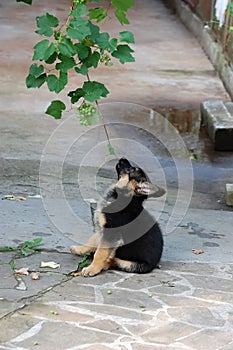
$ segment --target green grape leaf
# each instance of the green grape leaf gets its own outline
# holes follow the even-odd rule
[[[44,71],[44,66],[42,65],[39,66],[35,63],[31,65],[29,69],[29,74],[35,77],[36,78],[40,76]]]
[[[107,48],[108,48],[109,44],[109,39],[110,37],[108,33],[106,32],[100,33],[99,28],[98,26],[94,25],[89,21],[89,28],[91,33],[88,37],[91,41],[99,46],[101,50],[102,51]]]
[[[55,62],[58,56],[58,54],[56,51],[46,60],[44,61],[48,64],[51,64]]]
[[[75,47],[77,54],[78,52],[78,58],[81,60],[83,60],[88,57],[91,51],[90,47],[87,46],[82,43],[77,43],[76,45],[75,43]]]
[[[59,42],[58,45],[58,49],[60,52],[62,54],[68,57],[72,57],[75,53],[76,51],[75,46],[71,40],[71,39],[66,37],[62,37],[62,42]]]
[[[97,23],[102,21],[102,20],[106,18],[107,15],[105,9],[101,7],[99,7],[97,8],[89,9],[88,16],[90,20],[96,20],[97,22]]]
[[[102,51],[106,49],[109,45],[109,39],[110,37],[108,33],[106,32],[102,32],[104,33],[100,33],[98,34],[100,35],[96,36],[95,43],[99,46]]]
[[[54,43],[49,43],[51,42],[47,39],[44,39],[36,44],[34,47],[34,54],[32,60],[42,60],[46,61],[47,60],[53,55],[55,51],[55,47]]]
[[[134,1],[132,0],[111,0],[112,5],[115,7],[115,15],[117,19],[118,19],[121,24],[129,24],[129,21],[127,17],[126,18],[126,13],[128,10],[130,8],[134,6]]]
[[[128,9],[134,6],[134,1],[132,0],[111,0],[112,4],[115,8],[125,12],[129,10]]]
[[[131,43],[135,43],[134,34],[132,32],[128,31],[123,31],[119,33],[120,35],[120,42],[125,42],[129,44]]]
[[[62,114],[62,111],[66,109],[66,105],[61,101],[59,100],[55,100],[51,102],[51,103],[47,109],[45,113],[52,116],[56,119],[60,119]]]
[[[89,36],[90,40],[93,40],[91,41],[95,42],[97,37],[98,37],[99,33],[99,27],[96,25],[95,25],[89,21],[88,24],[90,30],[90,34]]]
[[[75,7],[75,9],[71,11],[71,15],[77,17],[85,16],[86,14],[86,6],[83,4],[76,4]]]
[[[73,68],[76,64],[76,63],[73,57],[70,57],[70,58],[66,56],[60,54],[58,57],[61,61],[62,62],[57,63],[55,67],[56,67],[56,69],[61,71],[62,72],[66,73],[69,69]]]
[[[112,56],[118,59],[119,59],[120,63],[124,64],[126,62],[134,62],[135,60],[135,58],[130,54],[135,51],[133,50],[127,45],[118,45],[116,50],[113,53],[112,51]]]
[[[48,13],[45,14],[47,15],[41,16],[37,16],[36,18],[38,30],[36,30],[36,33],[42,35],[44,35],[48,37],[52,36],[53,32],[52,26],[53,27],[57,27],[59,23],[59,22],[58,18]]]
[[[118,39],[116,38],[111,38],[113,39],[109,40],[108,47],[111,53],[116,50],[116,48],[118,44]]]
[[[84,75],[84,76],[88,74],[88,69],[86,65],[84,64],[82,64],[81,67],[75,67],[75,71],[80,74]]]
[[[118,9],[116,9],[115,12],[114,11],[116,17],[122,25],[126,24],[126,25],[130,23],[127,17],[126,16],[125,12]]]
[[[96,51],[92,53],[84,60],[83,61],[83,62],[87,68],[92,67],[96,68],[98,65],[100,59],[100,55],[99,52]]]
[[[54,91],[54,92],[58,93],[63,90],[68,81],[67,73],[61,72],[60,73],[59,77],[56,76],[52,74],[47,76],[47,85],[50,91]]]
[[[109,92],[105,86],[104,84],[94,81],[88,81],[83,83],[83,89],[85,92],[85,100],[90,101],[88,102],[93,102],[100,99],[102,97],[106,97]]]
[[[44,72],[44,66],[42,65],[39,66],[35,63],[31,65],[29,69],[29,74],[26,78],[26,84],[27,88],[38,88],[43,85],[46,80],[46,75]]]
[[[32,4],[32,0],[15,0],[18,2],[23,2],[30,5]]]
[[[90,35],[91,33],[88,20],[85,19],[80,17],[70,21],[70,25],[67,29],[67,34],[73,39],[83,40],[86,36]]]
[[[85,96],[85,91],[81,88],[79,88],[73,91],[70,91],[68,94],[69,97],[71,97],[71,103],[73,104],[79,101],[79,99]]]
[[[29,74],[26,78],[26,84],[27,88],[38,88],[42,86],[45,82],[47,77],[45,73],[38,76],[37,77],[31,74]]]

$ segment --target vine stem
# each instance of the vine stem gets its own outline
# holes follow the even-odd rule
[[[99,114],[101,118],[102,125],[103,125],[107,140],[110,145],[111,145],[111,143],[108,130],[106,125],[104,117],[101,111],[100,110],[98,101],[96,99],[95,103]]]
[[[105,133],[108,143],[108,144],[112,147],[109,134],[106,123],[105,124],[105,120],[104,117],[101,111],[100,110],[99,104],[97,100],[95,102],[98,112],[99,116],[100,116],[101,120]],[[87,80],[90,81],[90,78],[88,73],[87,76]]]

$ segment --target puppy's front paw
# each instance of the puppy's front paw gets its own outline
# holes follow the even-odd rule
[[[85,251],[83,247],[81,246],[70,246],[70,250],[72,254],[78,255],[82,255],[85,254]]]
[[[91,277],[96,275],[100,273],[102,271],[99,268],[91,264],[92,265],[87,266],[89,267],[84,267],[81,272],[81,275],[85,277]]]

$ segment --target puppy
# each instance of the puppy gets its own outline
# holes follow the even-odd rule
[[[82,269],[81,275],[86,276],[94,276],[98,274],[103,270],[107,270],[113,268],[133,273],[147,273],[154,269],[160,260],[163,248],[163,237],[159,225],[151,215],[143,208],[143,201],[149,197],[159,197],[164,195],[165,191],[157,186],[150,183],[146,175],[142,169],[132,166],[127,159],[121,158],[116,166],[118,181],[115,186],[109,190],[102,204],[100,209],[97,213],[99,230],[88,241],[84,246],[71,246],[70,249],[72,254],[82,255],[90,252],[94,253],[93,261],[89,266]]]

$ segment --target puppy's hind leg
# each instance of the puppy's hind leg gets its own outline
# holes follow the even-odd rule
[[[114,259],[113,259],[111,267],[117,269],[131,273],[147,273],[151,271],[152,271],[153,267],[149,264],[145,262],[135,262],[126,260],[118,259],[120,258],[116,258]]]
[[[99,233],[95,233],[95,234],[91,236],[87,242],[82,246],[70,246],[70,250],[72,254],[79,255],[83,255],[89,253],[95,252],[99,244],[100,240],[100,235]]]

